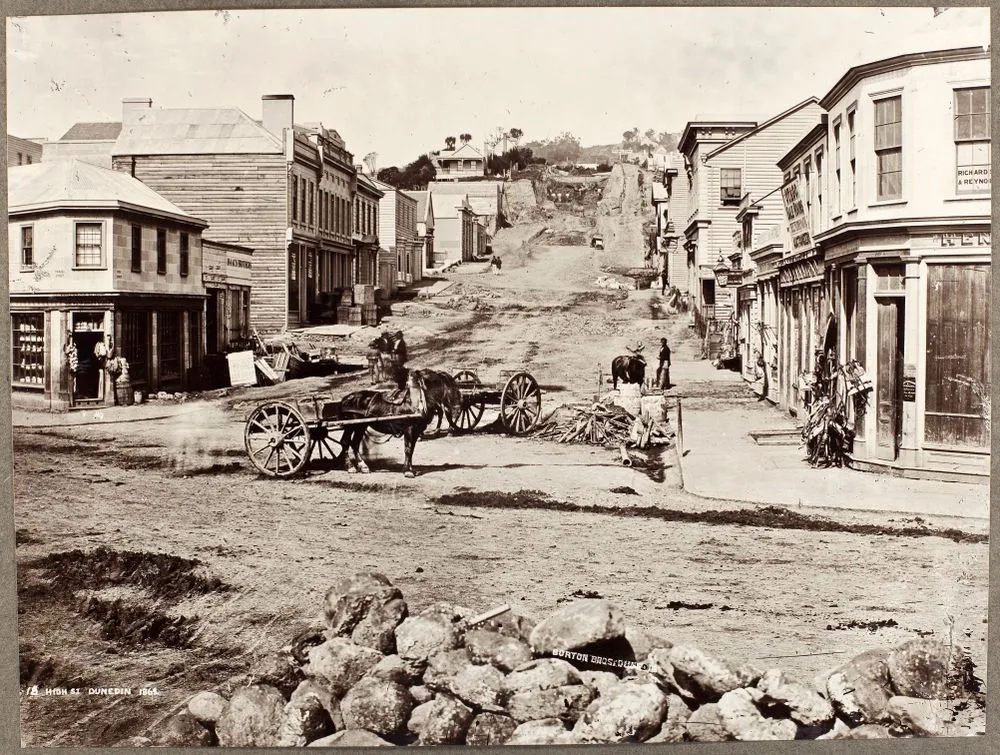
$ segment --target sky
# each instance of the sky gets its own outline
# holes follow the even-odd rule
[[[369,9],[213,11],[24,17],[7,19],[8,133],[21,137],[57,139],[77,121],[120,121],[122,98],[151,97],[154,107],[236,107],[259,119],[262,94],[294,94],[296,122],[318,122],[341,133],[358,162],[369,152],[377,153],[377,166],[402,165],[430,150],[443,148],[445,136],[471,133],[476,146],[495,128],[521,128],[525,141],[550,138],[569,130],[585,145],[619,143],[623,132],[632,128],[677,132],[701,114],[767,118],[809,97],[824,95],[865,50],[878,51],[882,41],[904,39],[934,18],[930,8],[565,8]]]

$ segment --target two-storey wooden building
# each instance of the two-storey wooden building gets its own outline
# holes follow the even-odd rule
[[[114,391],[102,357],[110,354],[127,358],[132,387],[147,391],[177,391],[195,387],[204,349],[205,290],[202,279],[201,234],[207,223],[185,212],[132,177],[75,160],[61,160],[8,169],[9,257],[13,402],[18,405],[54,410],[114,403]]]
[[[406,192],[417,201],[417,235],[420,248],[424,272],[434,266],[434,248],[435,226],[434,203],[430,191],[410,191]]]
[[[382,243],[395,257],[398,284],[406,286],[422,280],[423,275],[422,246],[418,238],[417,225],[418,201],[410,192],[406,192],[381,181],[375,180],[375,185],[384,193],[379,202],[380,229],[382,234]]]

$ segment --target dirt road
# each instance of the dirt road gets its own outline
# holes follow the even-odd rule
[[[506,602],[528,617],[541,618],[574,594],[599,594],[621,607],[629,624],[763,667],[783,667],[804,680],[862,650],[892,645],[921,634],[952,635],[968,647],[984,679],[988,553],[981,531],[964,543],[940,537],[867,534],[852,525],[886,523],[880,514],[843,513],[819,530],[812,515],[791,521],[779,512],[696,498],[682,491],[672,453],[652,457],[646,467],[623,468],[611,451],[482,433],[420,441],[414,458],[420,476],[405,480],[399,440],[376,446],[371,476],[319,470],[298,481],[275,481],[254,476],[242,450],[242,420],[260,397],[355,389],[365,378],[347,376],[235,391],[174,420],[15,432],[15,493],[22,684],[87,688],[156,686],[159,696],[21,697],[24,745],[109,745],[144,730],[195,691],[225,684],[317,616],[327,587],[358,569],[381,571],[400,587],[414,609],[442,599],[481,610]],[[385,324],[406,331],[413,366],[477,367],[488,382],[502,369],[527,368],[543,385],[545,408],[595,395],[598,367],[638,338],[651,349],[662,332],[675,344],[675,360],[692,359],[695,349],[684,318],[662,319],[653,292],[600,291],[593,285],[607,259],[641,265],[635,172],[624,177],[625,208],[580,215],[562,214],[498,240],[504,274],[493,277],[485,266],[463,266],[453,276],[457,284],[437,301],[410,304]],[[685,394],[737,402],[751,398],[737,383],[720,396],[717,385],[684,385]],[[604,255],[581,243],[597,222],[604,224],[608,247]]]

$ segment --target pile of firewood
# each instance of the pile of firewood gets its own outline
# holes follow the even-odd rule
[[[651,445],[664,445],[669,444],[674,436],[673,432],[667,427],[665,422],[661,422],[651,417],[637,416],[630,428],[629,441],[635,448],[644,449]]]
[[[540,423],[534,432],[535,437],[553,440],[562,443],[584,443],[612,447],[617,447],[629,441],[630,434],[635,418],[623,408],[612,404],[594,403],[590,404],[567,404],[559,407]]]

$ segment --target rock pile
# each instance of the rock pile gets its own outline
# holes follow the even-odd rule
[[[970,735],[984,732],[983,700],[968,655],[958,646],[932,639],[915,639],[893,649],[866,652],[806,684],[776,669],[762,670],[717,658],[692,645],[679,645],[626,627],[622,613],[604,599],[579,599],[536,624],[509,612],[472,618],[469,610],[442,602],[412,614],[400,591],[382,575],[365,572],[346,579],[326,593],[323,624],[297,636],[281,655],[252,671],[250,683],[239,687],[227,698],[209,691],[192,696],[185,710],[163,723],[150,737],[130,740],[131,745],[311,746],[547,744],[751,740],[840,739]]]

